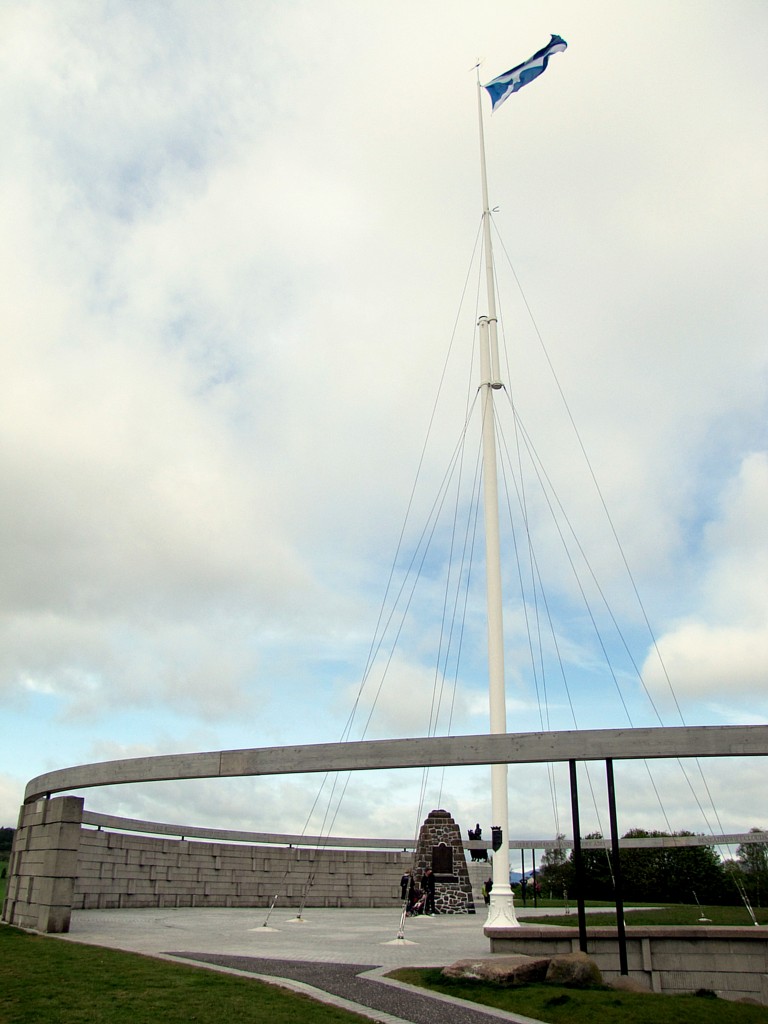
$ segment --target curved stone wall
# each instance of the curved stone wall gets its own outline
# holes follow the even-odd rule
[[[768,754],[768,726],[720,726],[551,732],[372,741],[168,755],[121,760],[64,769],[36,777],[27,786],[12,853],[7,894],[2,917],[7,922],[42,931],[67,931],[75,894],[80,852],[104,844],[104,838],[82,837],[83,799],[70,796],[51,798],[53,793],[104,785],[197,778],[476,764],[759,755]],[[121,835],[88,863],[98,863],[99,900],[116,900],[118,905],[178,905],[195,891],[201,899],[262,900],[264,893],[251,885],[260,851],[243,856],[241,846],[226,854],[219,849],[192,850],[207,845],[187,841],[141,838],[135,843]],[[396,898],[354,883],[351,875],[377,875],[388,880],[402,873],[404,860],[386,851],[373,858],[371,852],[361,861],[362,871],[350,872],[345,899],[361,900]],[[302,891],[312,872],[308,859],[302,863],[298,851],[282,857],[279,869],[286,876],[294,869]],[[85,907],[87,893],[82,886],[77,892]],[[188,860],[197,854],[208,859],[205,863]],[[233,858],[220,875],[224,857]],[[381,905],[355,902],[329,905]],[[125,877],[125,890],[114,882]],[[154,903],[125,902],[151,898]],[[334,898],[339,899],[339,884],[334,885]],[[138,860],[130,864],[132,848]],[[123,865],[140,870],[123,871]],[[159,859],[150,863],[159,849]]]

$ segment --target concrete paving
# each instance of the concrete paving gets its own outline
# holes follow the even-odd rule
[[[269,916],[267,909],[186,909],[94,910],[73,912],[68,939],[154,955],[178,949],[276,958],[374,964],[378,966],[445,965],[464,956],[490,956],[489,941],[483,934],[485,914],[406,918],[403,942],[396,941],[401,920],[399,901],[393,901],[393,909],[306,909],[298,922],[296,909],[276,907]]]
[[[205,964],[214,968],[276,981],[381,1022],[408,1022],[430,1024],[438,1017],[446,1024],[488,1024],[494,1020],[525,1021],[530,1019],[497,1011],[476,1009],[466,1002],[429,996],[383,978],[385,972],[404,966],[444,966],[462,958],[490,956],[489,941],[483,934],[484,914],[407,918],[402,939],[397,938],[401,921],[399,904],[391,909],[307,909],[298,921],[295,910],[276,908],[268,917],[266,909],[168,909],[75,911],[66,940]],[[525,910],[526,917],[553,912]]]

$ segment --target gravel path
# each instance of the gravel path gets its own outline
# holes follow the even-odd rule
[[[498,1024],[500,1020],[525,1024],[538,1024],[529,1018],[497,1010],[474,1008],[465,1002],[414,990],[410,987],[364,975],[368,972],[381,972],[385,970],[372,965],[274,959],[235,955],[187,952],[175,952],[168,955],[262,976],[286,979],[304,984],[357,1005],[363,1013],[367,1010],[374,1020],[417,1024]]]

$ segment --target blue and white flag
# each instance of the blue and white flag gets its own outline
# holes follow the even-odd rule
[[[558,35],[552,35],[549,44],[537,52],[529,59],[496,78],[484,86],[492,99],[492,111],[496,110],[511,94],[517,91],[532,81],[546,70],[550,56],[555,53],[564,51],[567,47],[567,43]]]

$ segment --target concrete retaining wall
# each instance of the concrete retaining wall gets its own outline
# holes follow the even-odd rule
[[[768,1006],[768,932],[754,927],[633,927],[626,928],[629,976],[652,991],[670,994],[708,989],[725,999],[752,998]],[[525,926],[520,928],[499,930],[490,936],[492,953],[522,953],[535,956],[579,951],[578,928],[540,928]],[[616,928],[589,928],[587,935],[587,952],[596,962],[606,981],[616,981],[620,976],[618,944]]]

